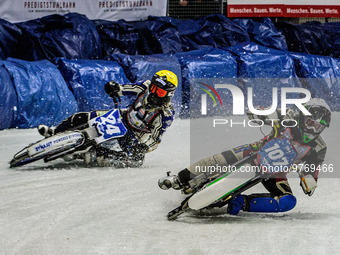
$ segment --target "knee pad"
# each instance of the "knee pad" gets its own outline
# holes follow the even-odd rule
[[[297,201],[295,196],[291,195],[285,195],[279,199],[279,211],[282,212],[288,211],[293,209],[296,205]]]
[[[256,197],[252,199],[249,203],[248,211],[251,212],[283,212],[288,211],[294,208],[296,204],[297,201],[294,195],[286,195],[281,197],[278,201],[275,199],[271,197]]]

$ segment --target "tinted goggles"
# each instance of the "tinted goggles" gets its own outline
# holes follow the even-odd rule
[[[149,88],[150,92],[156,94],[158,97],[162,97],[161,98],[166,96],[168,93],[167,91],[158,87],[154,84],[153,85],[153,82]]]
[[[306,118],[305,119],[305,125],[306,129],[313,132],[313,133],[317,133],[317,134],[322,132],[325,128],[326,126],[316,121],[309,117],[308,117]]]

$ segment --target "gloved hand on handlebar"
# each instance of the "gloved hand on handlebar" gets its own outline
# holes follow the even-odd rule
[[[308,174],[309,175],[301,176],[300,185],[302,188],[305,194],[311,196],[314,192],[317,186],[317,183],[315,179],[312,175]]]
[[[105,92],[112,98],[113,98],[114,103],[117,108],[118,102],[119,101],[120,103],[121,101],[120,97],[122,96],[122,85],[113,81],[109,81],[111,82],[106,83],[104,87],[105,88]],[[117,100],[118,98],[118,101]]]

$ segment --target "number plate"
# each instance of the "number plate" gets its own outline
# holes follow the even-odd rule
[[[96,129],[99,136],[99,137],[95,138],[96,143],[99,144],[110,139],[124,136],[126,134],[127,130],[123,123],[122,122],[119,110],[118,109],[114,109],[109,111],[103,115],[100,116],[89,121],[89,125],[91,126],[95,126]]]
[[[267,172],[273,173],[285,171],[288,171],[295,158],[297,157],[297,153],[288,139],[284,138],[284,139],[277,138],[270,141],[262,147],[258,154],[258,160],[260,163],[263,170]]]

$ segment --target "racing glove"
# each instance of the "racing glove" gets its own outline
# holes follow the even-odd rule
[[[104,87],[105,88],[105,92],[112,98],[114,102],[116,107],[117,107],[118,103],[118,101],[121,102],[120,96],[122,96],[122,85],[113,81],[109,81],[111,82],[106,83]]]
[[[300,186],[301,186],[305,194],[310,196],[313,195],[314,192],[317,186],[317,183],[315,179],[312,175],[308,174],[310,175],[301,176],[300,182]]]

